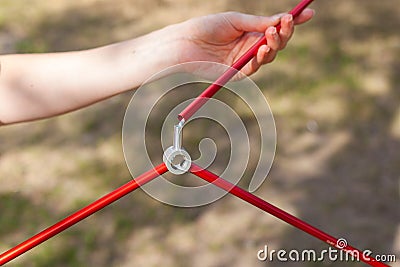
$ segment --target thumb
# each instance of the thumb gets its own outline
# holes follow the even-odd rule
[[[252,15],[236,12],[228,12],[223,15],[228,21],[236,30],[246,32],[259,32],[264,33],[267,28],[271,26],[275,26],[279,23],[280,19],[285,13],[277,14],[269,17]]]

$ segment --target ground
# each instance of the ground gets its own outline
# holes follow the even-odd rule
[[[400,37],[398,33],[400,8],[396,0],[366,1],[343,0],[339,1],[316,1],[312,6],[318,11],[315,20],[299,28],[288,48],[280,54],[274,63],[265,67],[252,77],[267,98],[275,117],[278,141],[275,160],[268,178],[255,194],[335,236],[345,238],[355,247],[372,250],[376,254],[396,254],[399,267],[400,255],[400,211],[399,207],[400,135]],[[228,196],[208,206],[192,209],[175,208],[157,202],[141,191],[137,191],[82,222],[14,261],[10,266],[271,266],[299,266],[299,263],[259,262],[256,252],[267,245],[270,250],[313,249],[320,251],[328,248],[325,244],[235,198]],[[83,110],[52,119],[0,128],[0,251],[4,251],[131,179],[124,161],[121,144],[121,130],[123,115],[132,93],[126,93]],[[135,37],[155,29],[199,15],[231,10],[260,14],[272,14],[290,9],[297,1],[243,1],[97,0],[66,1],[2,0],[0,12],[0,53],[62,51],[83,49]],[[302,262],[300,266],[363,266],[362,263],[327,262],[321,263]],[[244,115],[247,125],[252,125],[251,118]]]

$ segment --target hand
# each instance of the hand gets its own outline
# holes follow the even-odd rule
[[[243,54],[264,34],[267,40],[267,45],[261,46],[253,60],[241,70],[246,75],[250,75],[257,71],[261,65],[272,62],[276,56],[278,51],[285,48],[294,31],[294,25],[303,23],[311,19],[314,15],[314,11],[310,9],[306,9],[301,15],[294,20],[291,14],[280,14],[270,17],[256,16],[233,12],[221,13],[192,19],[184,23],[186,29],[181,34],[186,37],[181,45],[180,50],[181,51],[179,61],[180,63],[192,61],[211,61],[231,65]],[[274,26],[281,21],[281,29],[279,34]]]
[[[178,63],[193,61],[209,61],[230,65],[240,57],[261,36],[265,34],[267,39],[268,45],[260,47],[257,56],[242,70],[244,74],[249,75],[255,72],[263,64],[271,62],[275,57],[277,52],[285,47],[293,32],[294,24],[299,24],[308,21],[314,14],[313,10],[307,9],[293,22],[290,15],[278,15],[271,17],[263,17],[231,12],[195,18],[182,23],[173,25],[137,38],[89,50],[64,53],[55,53],[12,55],[1,56],[0,103],[0,125],[45,118],[75,110],[86,106],[128,90],[138,87],[152,75]],[[281,21],[282,27],[279,33],[274,34],[275,26]],[[213,70],[201,70],[209,74]],[[70,77],[83,77],[78,79]]]

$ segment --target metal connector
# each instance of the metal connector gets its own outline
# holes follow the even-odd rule
[[[190,169],[191,165],[191,158],[187,151],[182,148],[182,131],[185,121],[183,118],[178,124],[174,126],[173,145],[166,149],[163,156],[163,160],[167,167],[170,172],[177,175],[185,173]]]
[[[177,150],[181,149],[182,145],[182,131],[185,121],[183,118],[178,124],[174,126],[174,132],[173,143],[173,147]]]

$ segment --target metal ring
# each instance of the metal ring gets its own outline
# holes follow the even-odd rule
[[[167,167],[170,172],[177,175],[183,174],[187,172],[190,168],[191,166],[191,158],[187,151],[186,152],[183,148],[177,149],[173,146],[171,146],[165,151],[163,156],[163,160]]]

